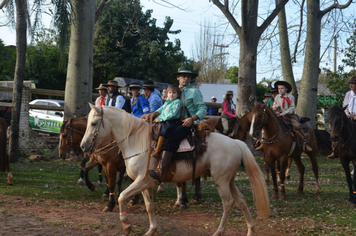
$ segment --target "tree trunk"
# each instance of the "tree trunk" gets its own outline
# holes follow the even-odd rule
[[[253,106],[257,98],[256,95],[256,69],[257,53],[258,37],[253,37],[247,35],[243,35],[243,38],[239,37],[240,43],[240,50],[239,69],[238,80],[237,103],[236,111],[238,116],[241,117],[250,111]]]
[[[12,105],[11,120],[11,131],[9,153],[10,162],[17,162],[19,155],[19,128],[21,107],[23,84],[24,77],[26,56],[27,40],[27,30],[26,13],[27,5],[26,1],[20,0],[16,0],[15,5],[16,3],[16,50],[17,54],[16,59],[15,73],[13,89]]]
[[[295,98],[297,104],[298,96],[297,89],[293,73],[292,64],[290,55],[289,39],[286,19],[285,8],[283,8],[278,15],[279,31],[280,44],[281,58],[282,70],[283,80],[291,84],[292,88],[292,94]],[[280,3],[281,0],[279,0]]]
[[[317,99],[317,92],[318,78],[320,71],[319,67],[320,47],[321,14],[320,11],[319,0],[307,0],[307,28],[306,49],[303,72],[302,79],[300,85],[300,91],[299,95],[298,104],[296,111],[297,114],[302,117],[306,117],[310,118],[311,123],[312,127],[316,127]]]
[[[64,110],[65,114],[65,119],[68,119],[74,116],[79,117],[87,115],[89,111],[89,107],[87,103],[92,101],[92,88],[93,66],[93,48],[95,16],[95,0],[74,0],[72,3],[72,19],[70,43],[67,74],[65,96],[65,106]]]

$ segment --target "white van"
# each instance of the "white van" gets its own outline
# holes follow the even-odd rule
[[[60,127],[62,126],[64,117],[64,112],[62,111],[44,110],[34,109],[30,109],[29,112],[29,123],[32,129],[37,130],[53,133],[59,133],[60,131]],[[32,100],[29,104],[41,105],[61,107],[64,107],[64,102],[65,101],[61,100],[41,99]]]

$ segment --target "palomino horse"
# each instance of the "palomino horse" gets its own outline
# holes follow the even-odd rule
[[[256,103],[249,115],[251,125],[249,133],[252,138],[259,139],[263,128],[264,132],[262,141],[263,145],[263,155],[265,161],[271,169],[273,182],[273,192],[272,197],[276,199],[278,196],[278,192],[276,170],[275,162],[279,162],[280,170],[281,192],[280,199],[285,201],[286,194],[284,185],[286,168],[288,163],[288,158],[292,157],[299,171],[300,176],[299,181],[299,185],[296,193],[300,194],[303,193],[304,177],[305,168],[301,160],[301,153],[304,151],[297,145],[295,145],[294,139],[291,128],[285,124],[284,120],[277,118],[273,111],[264,104],[263,105]],[[316,134],[309,124],[306,124],[309,134],[306,140],[313,150],[305,153],[309,156],[316,181],[316,192],[318,195],[321,191],[318,174],[318,167],[316,159],[318,152],[318,144],[320,144],[319,148],[325,148],[322,146],[330,146],[330,142],[328,143],[317,142],[317,138],[323,140],[322,137],[316,136]]]
[[[356,176],[355,172],[356,152],[356,124],[351,119],[347,117],[344,111],[346,109],[335,106],[330,109],[330,119],[329,117],[330,125],[331,137],[332,141],[336,143],[336,147],[334,151],[336,156],[340,157],[340,162],[344,169],[349,189],[349,197],[348,201],[356,208]],[[351,179],[349,163],[351,162],[354,164],[354,172],[353,179]]]
[[[13,185],[12,178],[13,180],[13,177],[11,171],[9,162],[9,158],[6,149],[7,151],[7,132],[6,123],[4,119],[0,117],[0,172],[7,172],[7,181],[8,185]]]
[[[122,185],[123,175],[125,172],[125,164],[119,152],[117,145],[109,147],[100,151],[96,150],[96,152],[90,155],[90,160],[88,165],[84,171],[86,184],[91,191],[95,191],[95,186],[91,183],[88,176],[88,172],[93,168],[99,163],[102,165],[107,178],[108,185],[109,201],[106,206],[103,210],[103,212],[111,212],[116,205],[115,192],[115,183],[117,186],[118,194],[122,191],[121,187]],[[62,158],[65,158],[65,154],[71,151],[77,154],[81,151],[80,147],[80,143],[85,132],[87,123],[87,117],[82,117],[80,118],[73,118],[69,120],[64,122],[60,130],[59,156]],[[138,194],[134,199],[130,200],[132,205],[138,203]],[[120,172],[119,177],[117,183],[116,183],[117,172]],[[88,155],[86,152],[84,155]]]
[[[144,120],[135,117],[118,108],[110,107],[96,107],[90,104],[91,110],[88,116],[88,125],[81,144],[82,149],[87,152],[94,148],[97,142],[108,137],[113,137],[123,154],[128,175],[135,181],[121,193],[118,200],[119,204],[120,218],[125,234],[128,235],[131,231],[131,223],[126,213],[126,208],[125,201],[135,193],[142,192],[150,222],[150,227],[145,235],[155,235],[157,232],[157,220],[155,215],[152,188],[155,186],[154,179],[147,175],[147,169],[154,169],[156,166],[156,161],[152,158],[147,160],[147,155],[151,146],[149,126]],[[214,235],[224,235],[226,224],[235,201],[240,208],[246,218],[248,230],[247,235],[253,235],[254,229],[254,223],[243,196],[235,185],[234,180],[235,174],[242,158],[244,162],[246,170],[250,178],[252,189],[257,206],[258,214],[261,217],[267,217],[270,211],[267,188],[260,169],[251,153],[245,143],[241,141],[231,139],[223,135],[216,133],[212,133],[206,137],[207,149],[203,154],[198,156],[196,164],[196,176],[200,176],[209,169],[223,203],[223,215],[218,229]],[[171,182],[186,182],[192,178],[192,166],[181,160],[171,164],[169,171],[172,176]]]

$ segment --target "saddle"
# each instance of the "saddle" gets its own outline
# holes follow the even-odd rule
[[[205,138],[211,133],[210,127],[204,123],[200,124],[194,125],[193,131],[195,130],[194,134],[190,133],[186,138],[181,141],[180,146],[176,153],[174,153],[169,169],[167,170],[163,180],[165,182],[170,182],[174,175],[176,170],[176,162],[184,160],[187,165],[193,165],[193,176],[192,183],[194,186],[195,170],[196,162],[198,157],[202,155],[207,149]],[[155,124],[157,125],[152,126],[152,136],[151,138],[152,142],[151,147],[156,148],[158,136],[160,124]],[[157,165],[159,165],[161,158],[157,159]]]
[[[294,114],[297,118],[297,119],[300,124],[300,130],[296,130],[292,125],[289,117],[287,116],[278,117],[278,118],[283,120],[286,125],[291,129],[291,133],[294,138],[294,140],[300,149],[304,150],[304,145],[305,141],[309,135],[308,128],[307,124],[306,124],[310,119],[306,117],[299,117],[298,115]]]

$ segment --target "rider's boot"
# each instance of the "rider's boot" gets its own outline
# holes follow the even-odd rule
[[[155,147],[155,152],[150,156],[158,159],[162,150],[163,144],[165,140],[166,139],[162,136],[159,136],[156,148]]]
[[[327,156],[328,158],[333,159],[337,158],[337,156],[335,156],[335,151],[336,143],[334,142],[332,142],[332,153]]]
[[[160,182],[162,182],[164,176],[166,171],[169,166],[170,165],[173,154],[172,152],[168,151],[163,151],[162,158],[159,168],[158,168],[155,170],[149,170],[149,175],[153,178],[159,181]]]
[[[303,129],[295,129],[296,133],[304,140],[304,151],[311,152],[313,150],[308,144],[305,136],[302,130]]]

